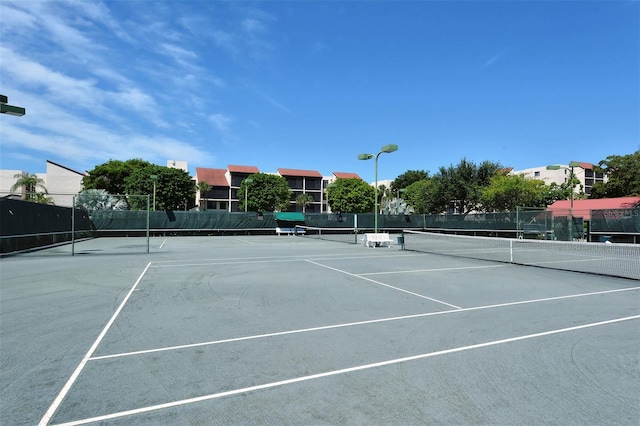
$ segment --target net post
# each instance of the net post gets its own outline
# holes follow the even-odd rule
[[[71,220],[71,256],[73,257],[75,254],[75,203],[76,197],[75,194],[72,198],[72,207],[71,211],[72,215]]]
[[[354,230],[353,228],[354,234],[354,243],[357,244],[358,242],[358,213],[354,214]]]

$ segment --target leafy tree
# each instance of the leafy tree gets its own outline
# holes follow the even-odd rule
[[[125,194],[126,179],[137,170],[155,166],[154,165],[141,159],[131,159],[126,161],[112,160],[97,166],[93,169],[87,172],[87,175],[83,177],[82,181],[84,189],[104,189],[110,194]]]
[[[297,205],[302,207],[302,211],[306,213],[306,207],[307,207],[314,202],[313,198],[309,195],[310,194],[304,193],[299,195],[296,199],[296,203]]]
[[[195,194],[196,188],[189,174],[181,169],[171,168],[150,164],[150,165],[134,170],[125,180],[124,192],[129,195],[143,195],[148,194],[153,198],[154,190],[154,182],[149,175],[157,175],[155,194],[155,204],[156,210],[180,210],[192,208],[195,202]],[[146,200],[144,206],[140,205],[141,200],[132,199],[130,202],[135,208],[146,208]]]
[[[14,175],[16,181],[10,189],[11,193],[18,190],[23,190],[23,200],[28,201],[44,204],[53,204],[53,200],[46,196],[48,193],[44,180],[40,178],[35,174],[25,173],[19,173]],[[39,189],[42,192],[38,192]]]
[[[339,178],[327,187],[327,197],[329,205],[334,212],[363,213],[373,212],[375,203],[374,202],[375,192],[374,188],[360,179],[354,178]]]
[[[593,185],[591,193],[591,198],[602,198],[632,196],[636,196],[640,195],[640,149],[632,154],[622,156],[616,155],[608,156],[606,159],[599,162],[598,167],[608,178],[607,183],[597,183]]]
[[[490,185],[482,189],[481,193],[480,202],[485,210],[490,211],[511,211],[515,210],[517,206],[538,207],[545,207],[545,200],[548,192],[548,188],[543,181],[539,180],[527,179],[521,175],[509,175],[499,174],[494,176],[490,180]]]
[[[570,200],[573,192],[573,199],[585,199],[586,195],[584,192],[584,187],[580,184],[580,180],[574,176],[573,179],[569,179],[565,182],[559,185],[557,183],[553,182],[549,185],[545,187],[546,191],[544,195],[544,205],[549,205],[558,200]],[[574,192],[577,185],[579,188],[578,192]]]
[[[443,211],[443,205],[447,205],[441,199],[441,192],[438,185],[438,179],[431,178],[415,182],[408,186],[404,192],[404,196],[409,204],[417,214],[437,214]]]
[[[404,199],[397,197],[396,198],[388,199],[384,201],[382,208],[382,213],[386,215],[401,215],[412,214],[414,210]]]
[[[451,206],[455,208],[459,213],[467,214],[472,211],[480,208],[480,198],[483,188],[490,184],[490,179],[503,168],[499,163],[485,161],[478,165],[463,158],[456,166],[440,167],[439,172],[434,178],[437,180],[440,193],[439,200],[444,204],[440,206],[443,212]]]
[[[91,189],[82,191],[76,196],[75,201],[76,207],[89,211],[98,210],[127,210],[129,206],[125,199],[110,194],[106,191],[102,189]]]
[[[243,195],[248,189],[247,206],[247,210],[251,211],[262,212],[287,211],[289,207],[289,203],[291,191],[285,178],[281,176],[262,173],[250,175],[251,183],[247,182],[247,179],[243,180],[240,186],[238,193]],[[244,211],[244,198],[240,197],[239,207]]]
[[[396,191],[405,188],[416,182],[428,179],[429,175],[427,171],[423,170],[409,170],[404,173],[400,175],[390,184],[391,190]]]

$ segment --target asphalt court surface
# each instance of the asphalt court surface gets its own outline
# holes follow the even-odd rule
[[[102,255],[102,244],[138,248],[138,241],[87,241],[82,256],[49,256],[41,252],[0,261],[2,284],[0,295],[0,358],[3,366],[0,420],[6,424],[380,424],[597,424],[638,425],[640,419],[640,286],[638,281],[402,251],[398,247],[374,248],[293,237],[153,237],[150,254]],[[69,248],[57,247],[58,255]]]

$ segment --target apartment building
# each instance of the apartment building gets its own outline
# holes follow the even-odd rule
[[[566,182],[570,179],[571,173],[578,179],[584,190],[585,194],[590,195],[593,185],[598,182],[605,182],[605,176],[600,172],[595,171],[595,167],[593,164],[584,162],[572,162],[569,164],[557,164],[546,166],[542,166],[516,171],[511,171],[511,174],[518,175],[522,175],[527,178],[540,180],[544,181],[547,185],[554,183],[560,185]],[[580,188],[576,186],[575,191],[579,192]]]
[[[196,196],[196,204],[200,210],[220,210],[232,212],[240,212],[239,205],[240,201],[246,194],[238,193],[242,181],[251,175],[259,172],[258,168],[254,166],[229,165],[226,169],[202,168],[196,168],[196,186],[201,182],[206,182],[211,188],[205,192],[198,190]],[[308,194],[311,198],[311,203],[305,206],[304,210],[309,213],[325,213],[330,211],[326,198],[326,187],[339,178],[360,178],[356,173],[335,172],[330,176],[323,176],[320,172],[313,170],[278,168],[276,174],[284,177],[292,191],[290,200],[289,211],[303,211],[303,206],[298,205],[296,201],[301,194]]]

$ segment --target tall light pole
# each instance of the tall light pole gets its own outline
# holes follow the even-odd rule
[[[398,150],[398,145],[394,144],[389,144],[384,146],[383,146],[378,154],[375,155],[366,153],[358,155],[358,160],[367,160],[375,158],[375,200],[374,223],[374,232],[378,234],[378,157],[383,153],[390,153]]]
[[[570,222],[568,227],[569,241],[573,241],[573,229],[574,223],[573,219],[574,197],[574,189],[575,185],[573,180],[575,175],[574,174],[574,167],[581,167],[579,162],[572,161],[569,163],[570,177],[571,190],[570,195]],[[568,169],[558,165],[552,165],[545,168],[548,170],[554,170],[563,169],[567,170]]]
[[[245,180],[244,178],[245,188],[245,201],[244,205],[245,209],[245,214],[248,210],[248,205],[247,207],[248,197],[248,193],[249,183],[250,185],[253,181],[253,179],[251,178],[246,178]]]
[[[156,209],[156,184],[158,179],[158,175],[153,174],[149,176],[150,178],[153,182],[153,211],[157,210]]]

